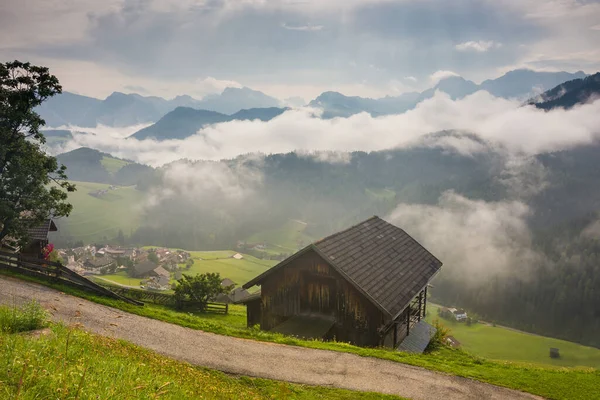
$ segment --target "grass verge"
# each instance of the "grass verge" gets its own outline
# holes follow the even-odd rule
[[[346,390],[290,384],[276,381],[243,377],[235,378],[219,372],[197,367],[167,358],[129,343],[88,333],[61,325],[53,325],[51,333],[37,338],[29,336],[0,333],[0,398],[18,399],[48,399],[52,398],[71,399],[148,399],[152,398],[171,399],[332,399],[399,399],[398,397],[372,393],[363,393]]]
[[[473,323],[469,327],[466,323],[443,319],[442,323],[451,330],[451,335],[460,342],[462,348],[468,352],[488,359],[512,361],[567,367],[579,366],[596,368],[600,368],[600,349],[590,347],[567,341],[518,331],[503,327],[480,323]],[[426,321],[431,322],[438,317],[438,310],[440,306],[428,302]],[[549,358],[549,348],[560,348],[560,358]]]
[[[13,333],[24,332],[42,328],[48,325],[48,315],[45,309],[36,301],[32,301],[20,307],[13,307],[0,305],[0,332],[5,333]]]
[[[234,307],[228,316],[206,314],[199,315],[177,312],[168,308],[151,304],[140,307],[114,300],[92,295],[65,285],[51,284],[34,278],[6,273],[24,279],[40,283],[73,295],[128,312],[194,329],[230,336],[297,346],[350,353],[367,357],[374,357],[416,366],[527,392],[552,399],[600,399],[600,370],[589,368],[576,368],[544,367],[536,365],[503,361],[493,361],[472,355],[461,350],[444,347],[429,354],[419,355],[376,348],[363,348],[344,343],[301,340],[293,337],[246,328],[243,309]]]

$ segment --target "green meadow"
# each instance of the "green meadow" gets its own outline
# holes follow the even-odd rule
[[[102,166],[106,169],[109,173],[114,174],[118,171],[123,167],[129,164],[130,164],[130,162],[123,160],[111,157],[104,156],[101,161]]]
[[[126,236],[137,228],[140,222],[140,207],[143,202],[144,194],[131,187],[119,187],[115,190],[110,190],[104,195],[96,198],[88,193],[106,189],[111,185],[86,182],[74,182],[77,187],[77,191],[69,194],[69,200],[73,206],[73,211],[69,217],[59,219],[60,236],[70,236],[77,240],[81,239],[85,242],[101,241],[105,237],[109,240],[116,237],[120,228]]]
[[[246,243],[257,244],[267,243],[267,252],[274,253],[292,253],[314,241],[315,239],[304,233],[307,224],[301,221],[295,220],[288,220],[284,225],[278,228],[268,230],[256,233],[246,239]]]
[[[188,270],[184,268],[183,273],[193,275],[205,273],[220,273],[221,277],[231,279],[239,287],[251,279],[275,265],[278,261],[266,260],[262,260],[247,254],[242,254],[243,258],[239,260],[231,257],[238,252],[225,250],[223,251],[190,251],[191,256],[194,261],[194,265]],[[119,284],[128,286],[139,287],[141,279],[129,277],[125,271],[121,271],[116,273],[91,278],[97,280],[101,277],[100,284],[102,279],[111,281]],[[181,267],[185,267],[185,264],[180,264]],[[147,246],[144,248],[152,248],[152,246]]]
[[[571,342],[522,332],[503,327],[489,325],[482,323],[478,323],[468,326],[464,323],[439,319],[442,324],[450,328],[452,336],[460,342],[462,349],[474,355],[496,360],[511,361],[567,367],[587,367],[600,368],[600,349],[585,346]],[[428,303],[428,314],[426,319],[429,323],[438,318],[437,311],[440,306]],[[549,350],[552,347],[560,349],[560,358],[549,358]]]

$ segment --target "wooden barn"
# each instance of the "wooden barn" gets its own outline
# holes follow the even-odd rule
[[[29,242],[25,247],[20,250],[21,254],[38,258],[43,258],[43,249],[48,245],[49,241],[48,237],[49,233],[58,231],[57,227],[52,219],[48,219],[39,225],[33,227],[28,230]]]
[[[247,321],[249,326],[260,324],[261,329],[308,338],[320,338],[352,343],[361,346],[382,346],[397,348],[404,338],[409,335],[413,326],[421,321],[425,314],[427,289],[428,284],[441,267],[441,262],[403,230],[375,216],[361,223],[311,244],[242,286],[247,289],[255,285],[261,285],[261,292],[242,301],[247,307]]]

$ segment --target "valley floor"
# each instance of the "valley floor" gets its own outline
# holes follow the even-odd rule
[[[529,399],[537,397],[528,394],[483,383],[384,360],[337,352],[296,347],[264,342],[259,342],[208,333],[138,316],[71,296],[43,286],[6,277],[0,277],[0,304],[19,304],[35,299],[50,311],[54,320],[81,324],[86,330],[106,336],[123,339],[179,360],[231,373],[313,385],[330,386],[347,389],[393,394],[414,399],[443,398],[447,400],[458,399]]]
[[[438,310],[441,306],[428,302],[426,320],[431,323],[436,319],[449,328],[453,337],[460,343],[460,347],[470,353],[488,359],[529,363],[562,367],[585,367],[600,368],[600,349],[582,345],[567,341],[529,333],[506,327],[481,322],[474,323],[470,326],[463,322],[445,320],[438,317]],[[549,358],[549,348],[558,348],[560,352],[560,358]]]

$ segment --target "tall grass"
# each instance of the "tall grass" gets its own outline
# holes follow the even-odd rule
[[[48,325],[48,313],[41,307],[39,303],[35,301],[32,301],[20,307],[14,306],[0,306],[0,332],[7,333],[15,333],[29,331],[39,329]]]
[[[395,396],[358,392],[332,388],[305,386],[270,380],[231,376],[170,359],[126,342],[104,337],[56,324],[49,335],[38,338],[21,335],[0,334],[0,399],[174,399],[283,399],[384,400],[400,399]]]

